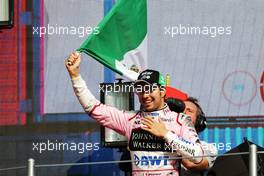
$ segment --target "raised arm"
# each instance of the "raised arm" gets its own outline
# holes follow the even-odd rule
[[[128,114],[113,107],[102,104],[101,102],[94,97],[87,87],[85,82],[82,78],[80,74],[80,69],[81,59],[80,54],[75,52],[76,53],[72,53],[65,61],[65,64],[71,78],[72,82],[72,84],[75,94],[83,108],[90,116],[96,120],[102,125],[117,131],[118,132],[124,135],[126,134],[129,123],[128,125],[129,114]]]

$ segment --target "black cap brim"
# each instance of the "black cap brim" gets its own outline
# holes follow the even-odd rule
[[[144,80],[137,80],[134,82],[134,86],[141,85],[152,85],[152,83],[150,83]]]

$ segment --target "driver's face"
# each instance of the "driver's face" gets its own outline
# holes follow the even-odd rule
[[[154,86],[146,84],[145,85],[141,85],[143,86],[141,90],[142,91],[136,91],[136,93],[138,96],[139,100],[141,104],[144,109],[144,110],[149,111],[153,111],[161,109],[164,107],[164,104],[165,90],[164,90],[157,86]],[[137,86],[136,88],[138,88]]]
[[[185,106],[184,113],[189,116],[190,116],[193,124],[195,124],[197,117],[198,110],[197,106],[193,103],[189,101],[184,101]]]

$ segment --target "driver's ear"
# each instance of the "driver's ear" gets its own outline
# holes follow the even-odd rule
[[[165,98],[166,94],[166,90],[164,86],[160,87],[160,93],[162,98]]]

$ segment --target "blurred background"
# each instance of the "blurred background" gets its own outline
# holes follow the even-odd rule
[[[120,160],[122,153],[119,148],[108,148],[101,146],[100,126],[84,112],[74,94],[69,77],[64,65],[64,59],[72,52],[76,50],[108,12],[116,2],[112,0],[0,0],[0,103],[0,168],[26,165],[28,158],[34,158],[37,164],[98,161]],[[200,138],[216,145],[218,152],[222,154],[242,143],[245,137],[259,146],[264,147],[264,41],[264,23],[262,18],[264,14],[264,1],[258,0],[245,1],[241,0],[232,1],[228,0],[147,0],[148,18],[148,68],[159,70],[165,75],[169,73],[171,80],[170,85],[185,92],[189,95],[198,98],[207,118],[208,124],[207,129],[200,134]],[[124,175],[117,164],[106,164],[106,165],[54,167],[48,168],[40,168],[36,170],[37,175]],[[82,75],[90,89],[96,98],[100,99],[99,84],[105,82],[113,82],[115,74],[107,69],[87,55],[82,55],[83,61],[81,69]],[[35,144],[49,141],[55,142],[77,143],[86,143],[91,144],[88,150],[76,150],[40,151],[33,148]],[[26,171],[22,169],[0,173],[4,175],[25,175]],[[60,27],[69,32],[60,32]]]

